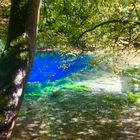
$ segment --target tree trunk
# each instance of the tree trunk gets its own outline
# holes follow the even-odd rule
[[[4,51],[0,57],[0,113],[0,140],[6,140],[10,138],[15,122],[22,100],[24,88],[29,74],[32,67],[32,65],[34,57],[36,40],[37,26],[39,14],[40,2],[42,0],[11,0],[11,8],[9,26],[7,41]]]

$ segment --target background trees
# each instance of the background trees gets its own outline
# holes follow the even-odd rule
[[[60,48],[64,50],[70,50],[73,48],[80,48],[84,50],[89,50],[96,46],[100,47],[111,46],[116,47],[121,44],[127,47],[131,45],[135,48],[139,47],[139,39],[140,9],[140,5],[138,0],[124,1],[126,0],[119,0],[113,1],[115,0],[108,1],[98,0],[74,0],[70,1],[62,0],[43,0],[41,8],[41,15],[39,27],[38,43],[38,47],[42,47],[47,46],[56,48]],[[1,18],[0,20],[2,25],[0,29],[1,36],[1,40],[5,40],[6,22],[8,18],[9,12],[9,2],[5,0],[1,5]]]
[[[139,26],[140,22],[139,20],[140,16],[139,13],[140,13],[139,9],[140,5],[138,0],[125,1],[120,0],[114,1],[115,0],[108,1],[104,1],[100,0],[96,1],[88,0],[75,0],[69,1],[63,0],[55,1],[57,0],[50,1],[44,0],[41,11],[40,29],[39,36],[39,41],[49,46],[64,48],[77,47],[87,50],[92,48],[93,44],[99,46],[111,46],[116,47],[118,42],[119,44],[122,39],[128,42],[127,46],[134,45],[135,42],[139,42]]]

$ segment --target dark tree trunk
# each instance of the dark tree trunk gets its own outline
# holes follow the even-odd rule
[[[39,12],[40,2],[42,0],[10,0],[12,1],[11,8],[9,26],[7,41],[6,46],[4,51],[0,57],[0,140],[5,140],[10,138],[15,122],[22,100],[23,93],[25,85],[26,82],[31,69],[34,57],[36,40],[37,25]]]

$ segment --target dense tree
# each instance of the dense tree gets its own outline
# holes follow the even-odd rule
[[[12,0],[11,3],[10,19],[9,24],[8,34],[7,38],[7,42],[4,50],[1,54],[0,61],[0,111],[1,109],[0,120],[1,124],[0,125],[0,138],[1,140],[8,139],[10,136],[15,123],[15,121],[22,99],[24,88],[27,78],[32,66],[34,56],[36,39],[37,26],[39,11],[40,0],[35,0],[37,1],[31,0]]]
[[[43,0],[44,4],[42,6],[41,11],[41,15],[39,35],[38,39],[42,43],[49,46],[53,47],[57,47],[66,50],[69,48],[74,48],[79,47],[84,50],[92,49],[93,45],[100,46],[113,46],[117,47],[117,43],[121,43],[120,40],[124,40],[128,42],[127,46],[132,46],[135,42],[139,42],[139,36],[140,14],[139,16],[140,10],[140,5],[138,0],[125,1],[123,0],[111,0],[107,1],[99,0],[60,0]]]

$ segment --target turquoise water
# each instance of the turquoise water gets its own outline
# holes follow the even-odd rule
[[[36,54],[33,67],[28,83],[26,87],[25,93],[31,94],[38,95],[42,93],[47,93],[67,86],[68,88],[68,85],[71,86],[73,77],[75,77],[75,83],[77,79],[79,77],[76,75],[86,72],[90,71],[94,72],[96,69],[92,64],[94,55],[80,54],[70,54],[72,53],[66,54],[58,52],[49,52],[47,53],[40,53]],[[78,79],[78,80],[82,80],[80,79]]]
[[[91,69],[94,67],[89,62],[91,61],[91,57],[89,55],[83,54],[78,55],[68,54],[64,54],[57,52],[49,52],[47,53],[40,53],[36,54],[33,69],[29,79],[29,82],[39,82],[54,81],[58,80],[67,76],[73,73],[74,73]]]

